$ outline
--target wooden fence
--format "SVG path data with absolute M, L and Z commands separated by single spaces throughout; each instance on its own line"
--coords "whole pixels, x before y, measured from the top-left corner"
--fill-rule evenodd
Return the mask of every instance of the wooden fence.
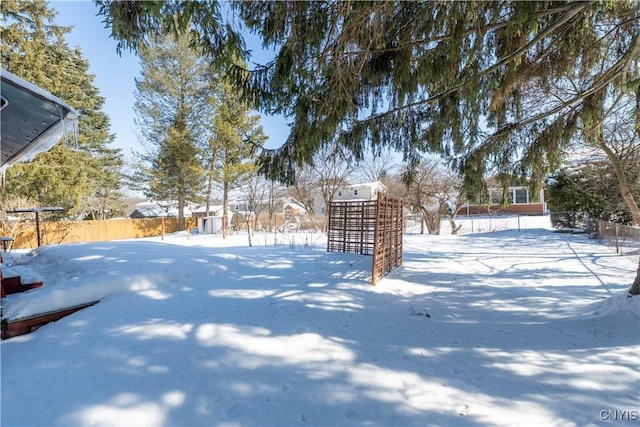
M 41 241 L 42 245 L 57 243 L 95 242 L 146 237 L 159 236 L 165 233 L 172 233 L 178 231 L 178 218 L 149 218 L 147 219 L 119 219 L 87 221 L 40 221 L 40 228 Z M 9 237 L 14 237 L 13 248 L 20 249 L 28 249 L 37 247 L 37 233 L 35 224 L 29 222 L 16 227 L 16 234 Z M 196 227 L 196 218 L 186 217 L 185 222 L 185 229 Z M 0 234 L 8 236 L 7 230 L 0 228 Z
M 330 204 L 327 232 L 327 252 L 344 252 L 368 255 L 373 255 L 371 284 L 373 285 L 388 272 L 402 264 L 403 207 L 401 199 L 379 193 L 376 201 L 337 201 Z

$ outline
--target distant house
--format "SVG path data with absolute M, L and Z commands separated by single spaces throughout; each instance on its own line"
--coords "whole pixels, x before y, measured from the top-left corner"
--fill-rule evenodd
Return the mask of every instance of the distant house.
M 152 218 L 156 218 L 165 216 L 166 217 L 167 215 L 165 210 L 157 206 L 139 206 L 134 208 L 133 212 L 128 216 L 133 219 Z
M 377 198 L 378 193 L 386 191 L 386 185 L 379 181 L 364 183 L 348 185 L 338 189 L 334 201 L 345 200 L 373 200 Z
M 228 206 L 229 210 L 235 213 L 245 213 L 250 211 L 249 206 L 249 202 L 242 200 L 230 200 Z
M 386 191 L 386 187 L 381 181 L 371 182 L 346 185 L 338 188 L 332 201 L 361 200 L 376 200 L 378 193 Z M 324 201 L 321 195 L 319 195 L 315 198 L 314 205 L 314 209 L 317 214 L 326 214 Z
M 489 188 L 490 203 L 486 204 L 479 204 L 467 203 L 458 210 L 458 215 L 475 215 L 498 214 L 542 215 L 548 213 L 546 201 L 546 188 L 544 184 L 540 191 L 540 196 L 536 199 L 533 198 L 529 188 L 526 186 L 522 186 L 519 182 L 515 182 L 513 185 L 507 188 L 507 196 L 510 202 L 508 206 L 502 208 L 501 204 L 503 193 L 503 189 L 496 186 Z
M 209 205 L 209 216 L 219 217 L 223 217 L 223 205 Z M 192 211 L 192 216 L 200 218 L 206 216 L 206 206 L 202 206 Z M 227 212 L 227 217 L 230 218 L 233 216 L 234 212 L 228 207 Z
M 134 219 L 147 218 L 172 217 L 178 217 L 178 212 L 177 203 L 173 202 L 159 201 L 153 201 L 151 202 L 144 202 L 134 205 L 133 210 L 129 217 Z M 186 207 L 184 209 L 184 216 L 187 217 L 192 216 L 192 212 L 190 208 Z
M 306 214 L 306 210 L 304 206 L 300 203 L 292 199 L 289 199 L 283 203 L 283 212 L 287 218 L 302 216 Z

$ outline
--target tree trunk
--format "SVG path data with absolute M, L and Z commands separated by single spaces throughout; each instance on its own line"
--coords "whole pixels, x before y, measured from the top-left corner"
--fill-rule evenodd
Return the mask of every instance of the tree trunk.
M 454 217 L 454 215 L 450 214 L 447 215 L 450 224 L 451 230 L 451 234 L 453 235 L 457 235 L 458 232 L 462 226 L 463 225 L 456 225 Z
M 214 171 L 214 163 L 213 159 L 212 159 L 208 177 L 206 193 L 206 197 L 205 216 L 206 217 L 210 216 L 210 200 L 212 195 L 213 189 L 213 185 L 214 179 L 213 175 Z
M 632 295 L 640 295 L 640 260 L 639 258 L 638 268 L 635 280 L 634 281 L 629 292 Z
M 228 183 L 224 181 L 223 186 L 223 214 L 222 229 L 222 233 L 223 239 L 226 239 L 227 235 L 228 221 L 229 220 L 227 216 L 228 204 Z
M 623 199 L 630 211 L 636 226 L 640 227 L 640 210 L 632 194 L 621 163 L 619 159 L 607 145 L 604 140 L 602 133 L 599 137 L 599 145 L 613 165 Z M 633 295 L 640 295 L 640 264 L 635 279 L 629 292 Z
M 636 133 L 639 138 L 640 136 L 640 85 L 638 85 L 636 92 L 636 106 L 635 110 L 636 124 Z M 632 295 L 640 295 L 640 259 L 639 257 L 638 271 L 637 269 L 636 277 L 630 289 L 629 293 Z M 636 225 L 640 227 L 640 220 L 634 217 Z M 636 41 L 636 47 L 640 46 L 640 37 Z
M 274 181 L 271 181 L 269 192 L 268 218 L 268 231 L 273 231 L 273 225 L 274 203 Z
M 249 214 L 245 216 L 247 224 L 248 238 L 249 247 L 252 247 L 252 216 L 253 215 Z
M 615 153 L 606 145 L 602 135 L 600 138 L 599 145 L 613 165 L 621 192 L 622 197 L 630 211 L 635 224 L 640 227 L 640 210 L 634 198 L 624 172 L 623 167 Z
M 440 225 L 441 217 L 438 211 L 435 212 L 429 211 L 426 207 L 421 207 L 422 213 L 423 221 L 426 222 L 427 230 L 430 235 L 440 235 Z
M 185 199 L 186 199 L 184 191 L 180 190 L 178 192 L 178 231 L 180 231 L 184 230 L 184 215 Z

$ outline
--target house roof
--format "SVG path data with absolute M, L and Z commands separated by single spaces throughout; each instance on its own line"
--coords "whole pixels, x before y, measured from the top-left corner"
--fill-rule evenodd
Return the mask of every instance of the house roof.
M 380 181 L 373 181 L 375 182 L 370 182 L 354 184 L 346 185 L 345 184 L 344 188 L 353 188 L 357 187 L 361 188 L 363 187 L 372 188 L 376 188 L 385 187 L 383 183 Z
M 147 205 L 143 206 L 137 206 L 133 212 L 130 216 L 141 216 L 149 218 L 157 217 L 168 216 L 168 214 L 166 210 L 159 206 L 152 206 Z
M 70 106 L 50 93 L 27 81 L 20 78 L 4 69 L 0 69 L 1 84 L 0 89 L 1 98 L 0 113 L 0 119 L 2 123 L 0 135 L 0 172 L 4 172 L 8 167 L 16 163 L 33 160 L 36 155 L 51 148 L 62 138 L 67 138 L 69 134 L 76 135 L 78 113 Z
M 134 215 L 137 211 L 138 215 L 146 217 L 177 217 L 179 212 L 179 211 L 175 203 L 163 201 L 152 201 L 150 202 L 145 202 L 137 203 L 134 207 L 134 209 L 130 216 Z M 192 215 L 192 210 L 186 206 L 184 208 L 184 215 L 188 216 Z
M 213 213 L 224 210 L 222 205 L 210 205 L 209 208 L 209 213 Z M 201 206 L 196 209 L 192 210 L 193 213 L 206 213 L 206 206 Z M 226 211 L 230 211 L 229 207 Z
M 283 204 L 283 208 L 289 207 L 292 209 L 300 211 L 305 211 L 306 209 L 303 204 L 300 203 L 294 200 L 289 200 L 291 201 L 288 201 Z

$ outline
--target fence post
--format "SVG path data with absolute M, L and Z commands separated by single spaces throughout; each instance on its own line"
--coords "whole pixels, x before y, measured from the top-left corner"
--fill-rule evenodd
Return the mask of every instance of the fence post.
M 616 251 L 616 253 L 620 253 L 619 250 L 619 224 L 615 223 L 617 224 L 614 224 L 615 233 Z

